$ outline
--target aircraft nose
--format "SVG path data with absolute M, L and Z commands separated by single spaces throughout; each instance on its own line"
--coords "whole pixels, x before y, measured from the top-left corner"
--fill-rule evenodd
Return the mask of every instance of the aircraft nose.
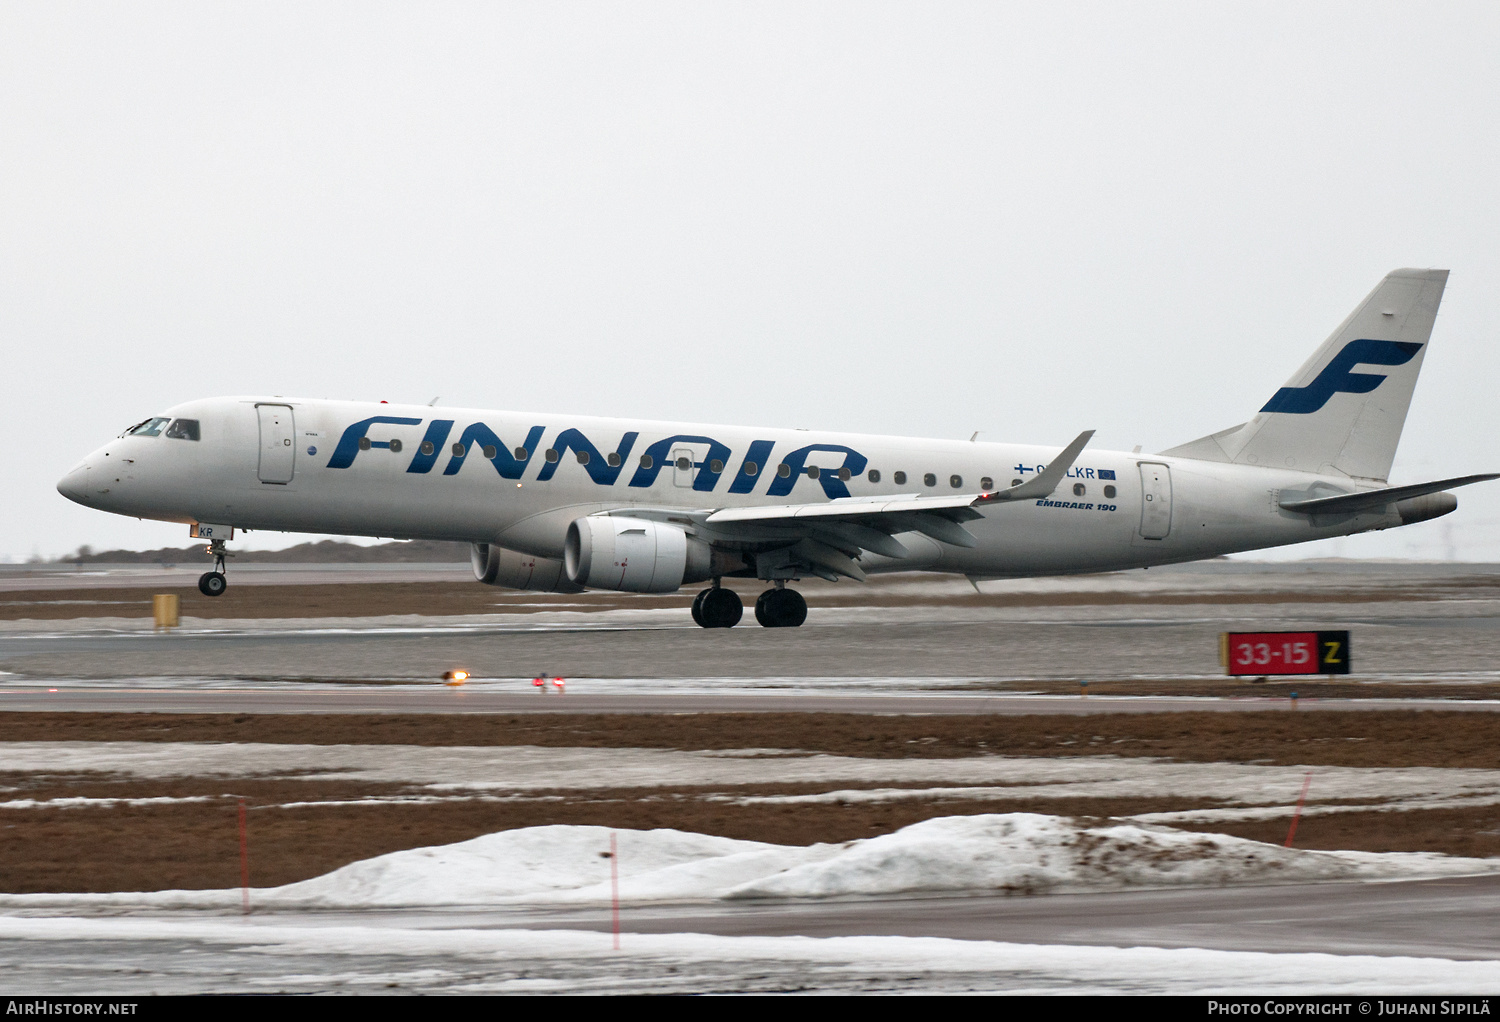
M 85 462 L 72 470 L 57 483 L 57 491 L 69 499 L 82 504 L 87 504 L 89 465 Z

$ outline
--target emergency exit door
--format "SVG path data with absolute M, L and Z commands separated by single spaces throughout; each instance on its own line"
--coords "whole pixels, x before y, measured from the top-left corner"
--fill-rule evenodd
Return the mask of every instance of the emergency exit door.
M 295 454 L 293 412 L 288 405 L 258 405 L 260 447 L 258 476 L 262 483 L 282 484 L 289 483 L 293 477 Z
M 674 486 L 681 488 L 693 488 L 696 453 L 690 448 L 679 448 L 673 450 L 671 454 L 673 461 L 673 478 Z
M 1140 533 L 1143 538 L 1157 540 L 1164 539 L 1170 531 L 1172 515 L 1172 488 L 1169 468 L 1166 464 L 1140 463 L 1139 468 L 1142 487 L 1142 507 Z

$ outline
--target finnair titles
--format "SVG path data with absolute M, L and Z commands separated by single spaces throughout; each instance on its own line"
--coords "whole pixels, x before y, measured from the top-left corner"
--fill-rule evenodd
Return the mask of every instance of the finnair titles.
M 805 600 L 788 584 L 807 577 L 862 580 L 872 573 L 919 570 L 960 574 L 976 580 L 1105 571 L 1172 563 L 1411 524 L 1456 510 L 1449 488 L 1498 477 L 1495 473 L 1391 487 L 1388 476 L 1446 282 L 1448 271 L 1403 269 L 1391 272 L 1281 389 L 1243 423 L 1154 455 L 1087 449 L 1092 430 L 1056 447 L 879 436 L 267 397 L 228 397 L 191 401 L 136 425 L 93 453 L 59 483 L 58 490 L 79 504 L 123 515 L 185 523 L 217 559 L 199 586 L 209 596 L 226 592 L 225 547 L 236 529 L 468 541 L 477 581 L 517 589 L 569 593 L 592 589 L 664 594 L 704 582 L 691 614 L 704 627 L 731 627 L 741 620 L 743 604 L 722 578 L 755 578 L 769 584 L 755 603 L 755 618 L 766 627 L 800 626 L 807 616 Z

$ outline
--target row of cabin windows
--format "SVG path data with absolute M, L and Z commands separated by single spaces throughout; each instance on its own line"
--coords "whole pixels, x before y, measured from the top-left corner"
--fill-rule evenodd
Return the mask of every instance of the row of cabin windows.
M 759 466 L 754 462 L 745 462 L 742 469 L 745 475 L 753 477 L 758 474 Z M 492 461 L 499 452 L 492 444 L 481 448 L 482 457 Z M 674 463 L 676 468 L 684 471 L 692 468 L 694 463 L 687 457 L 680 457 Z M 611 467 L 619 467 L 622 459 L 616 451 L 606 454 L 606 462 Z M 709 461 L 709 469 L 715 475 L 723 473 L 724 464 L 719 458 Z M 777 466 L 777 476 L 788 479 L 793 473 L 790 465 L 782 463 Z M 555 449 L 546 449 L 544 459 L 550 463 L 557 463 L 562 455 Z M 995 488 L 992 477 L 984 476 L 980 481 L 980 489 L 987 493 Z M 516 461 L 526 461 L 530 453 L 525 447 L 516 447 L 513 454 Z M 894 484 L 899 486 L 907 484 L 907 472 L 895 471 L 892 477 Z M 655 464 L 651 455 L 642 455 L 639 460 L 640 467 L 649 471 Z M 579 465 L 589 465 L 591 457 L 588 451 L 574 452 Z M 938 485 L 936 473 L 926 473 L 922 479 L 929 489 Z M 949 486 L 960 490 L 963 486 L 963 476 L 955 474 L 949 477 Z M 464 457 L 466 448 L 462 443 L 454 443 L 450 449 L 454 457 Z M 865 473 L 870 483 L 879 483 L 882 477 L 880 470 L 872 469 Z M 811 480 L 820 478 L 821 468 L 809 465 L 804 471 Z M 420 448 L 422 455 L 432 455 L 435 449 L 432 441 L 424 441 Z M 853 475 L 846 466 L 835 471 L 840 480 L 849 481 Z M 389 442 L 389 449 L 395 454 L 402 450 L 401 440 L 394 439 Z M 1075 496 L 1086 496 L 1085 484 L 1079 483 L 1072 488 Z M 1104 497 L 1112 499 L 1117 495 L 1115 486 L 1104 486 Z M 372 444 L 368 438 L 361 438 L 360 450 L 369 450 Z M 195 440 L 197 423 L 191 420 L 178 420 L 192 422 Z M 1013 478 L 1012 486 L 1020 485 L 1022 480 Z
M 162 436 L 199 442 L 201 435 L 199 420 L 182 418 L 154 417 L 127 429 L 124 435 L 147 437 Z M 547 463 L 557 463 L 562 455 L 556 449 L 547 449 L 543 454 Z M 680 456 L 675 462 L 675 468 L 686 471 L 693 467 L 692 459 Z M 745 462 L 742 469 L 745 475 L 753 477 L 758 474 L 759 466 L 754 462 Z M 907 485 L 907 473 L 898 470 L 891 476 L 895 486 Z M 724 464 L 719 458 L 709 461 L 709 470 L 716 475 L 723 473 Z M 606 462 L 611 467 L 619 467 L 622 459 L 616 451 L 606 454 Z M 493 460 L 499 452 L 492 444 L 481 448 L 484 459 Z M 787 463 L 777 465 L 777 476 L 788 479 L 793 471 Z M 421 453 L 429 457 L 435 453 L 433 441 L 423 441 L 420 446 Z M 938 482 L 936 473 L 926 473 L 923 477 L 924 486 L 935 488 Z M 980 490 L 988 492 L 994 489 L 993 478 L 986 476 L 980 479 Z M 574 453 L 580 466 L 589 464 L 591 456 L 588 451 L 579 451 Z M 513 453 L 516 460 L 526 461 L 530 452 L 524 447 L 516 447 Z M 963 476 L 955 474 L 949 477 L 949 485 L 955 489 L 963 488 Z M 882 477 L 879 469 L 871 469 L 866 474 L 869 482 L 878 484 Z M 642 455 L 639 460 L 640 466 L 648 470 L 654 466 L 654 459 L 649 455 Z M 391 439 L 387 445 L 394 454 L 403 451 L 402 440 Z M 465 456 L 465 445 L 455 442 L 450 449 L 454 457 Z M 807 466 L 805 472 L 810 479 L 819 479 L 822 471 L 816 466 Z M 845 482 L 852 478 L 852 472 L 846 467 L 836 470 L 837 477 Z M 1075 483 L 1072 489 L 1075 496 L 1082 497 L 1088 492 L 1084 483 Z M 1111 500 L 1117 496 L 1116 487 L 1107 484 L 1103 490 L 1104 497 Z M 362 451 L 370 450 L 373 442 L 365 436 L 358 444 Z M 1022 479 L 1012 479 L 1012 486 L 1021 485 Z

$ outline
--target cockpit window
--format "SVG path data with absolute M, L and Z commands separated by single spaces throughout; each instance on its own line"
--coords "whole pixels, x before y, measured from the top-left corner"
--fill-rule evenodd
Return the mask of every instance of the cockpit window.
M 195 441 L 200 440 L 200 427 L 199 420 L 179 418 L 172 421 L 171 425 L 165 430 L 165 437 Z
M 170 417 L 154 417 L 136 425 L 127 430 L 124 435 L 132 435 L 142 437 L 154 437 L 159 435 L 163 427 L 170 421 Z

